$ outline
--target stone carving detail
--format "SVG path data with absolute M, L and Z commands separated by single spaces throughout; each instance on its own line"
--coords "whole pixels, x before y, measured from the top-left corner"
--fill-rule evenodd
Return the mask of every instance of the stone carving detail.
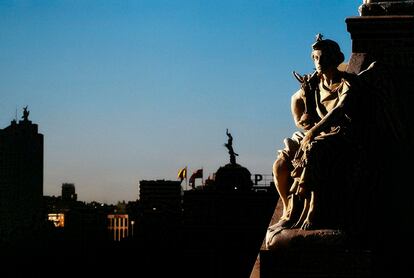
M 391 0 L 387 1 L 371 0 L 364 0 L 362 5 L 359 7 L 359 11 L 360 15 L 365 16 L 371 16 L 392 15 L 414 15 L 414 1 L 405 1 Z

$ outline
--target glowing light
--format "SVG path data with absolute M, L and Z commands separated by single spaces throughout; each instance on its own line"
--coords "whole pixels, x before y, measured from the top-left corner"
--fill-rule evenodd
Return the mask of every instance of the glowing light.
M 48 216 L 48 220 L 53 222 L 54 226 L 56 227 L 63 228 L 64 226 L 64 213 L 49 213 Z
M 114 241 L 119 241 L 124 238 L 128 237 L 128 228 L 129 218 L 128 214 L 108 214 L 107 217 L 109 221 L 108 226 L 108 230 L 109 232 L 112 236 Z

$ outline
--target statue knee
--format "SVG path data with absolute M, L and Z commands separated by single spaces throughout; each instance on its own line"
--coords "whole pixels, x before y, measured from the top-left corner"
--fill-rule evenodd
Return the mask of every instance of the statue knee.
M 289 171 L 287 170 L 289 169 L 288 165 L 288 161 L 281 155 L 276 160 L 273 165 L 273 174 L 275 177 L 279 177 L 285 175 L 287 175 Z
M 275 160 L 274 164 L 273 162 L 272 170 L 273 176 L 276 176 L 277 172 L 277 160 Z

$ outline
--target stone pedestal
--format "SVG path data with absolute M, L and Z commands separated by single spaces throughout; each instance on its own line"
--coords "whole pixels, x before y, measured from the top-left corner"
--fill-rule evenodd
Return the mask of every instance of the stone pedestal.
M 358 17 L 351 17 L 346 19 L 347 29 L 351 36 L 352 42 L 352 52 L 348 68 L 348 72 L 358 73 L 369 65 L 372 61 L 379 61 L 387 65 L 393 71 L 404 74 L 404 76 L 395 75 L 398 81 L 403 81 L 404 77 L 413 73 L 414 67 L 414 16 L 362 16 Z
M 305 277 L 374 277 L 373 260 L 374 260 L 372 250 L 359 244 L 355 244 L 354 240 L 341 230 L 324 229 L 307 231 L 298 229 L 286 229 L 275 236 L 274 241 L 270 250 L 263 245 L 258 258 L 257 266 L 250 278 Z M 282 209 L 281 201 L 279 200 L 270 224 L 271 225 L 277 222 L 281 215 Z
M 328 278 L 335 277 L 351 278 L 373 277 L 371 267 L 372 255 L 370 251 L 360 250 L 346 250 L 348 249 L 329 250 L 317 248 L 313 249 L 302 249 L 294 249 L 286 250 L 283 252 L 275 252 L 263 250 L 260 254 L 260 278 L 275 278 L 279 277 L 288 278 L 293 277 L 297 278 L 302 277 L 324 277 Z
M 406 164 L 407 158 L 414 156 L 414 130 L 412 126 L 412 114 L 414 103 L 414 88 L 413 84 L 414 70 L 414 1 L 385 1 L 383 2 L 365 4 L 388 7 L 386 15 L 374 16 L 372 11 L 365 10 L 366 16 L 352 17 L 346 19 L 347 29 L 351 36 L 352 42 L 352 53 L 348 68 L 349 72 L 358 73 L 363 70 L 373 61 L 378 61 L 387 67 L 390 75 L 383 77 L 393 83 L 392 98 L 390 105 L 394 105 L 394 118 L 399 121 L 395 125 L 401 136 L 395 144 L 382 144 L 375 147 L 381 155 L 380 157 L 386 165 L 384 173 L 381 173 L 381 186 L 378 192 L 381 202 L 376 220 L 378 224 L 379 238 L 385 238 L 389 240 L 389 233 L 382 227 L 388 224 L 397 236 L 397 243 L 394 238 L 384 246 L 390 245 L 391 252 L 396 251 L 395 246 L 399 244 L 403 246 L 412 245 L 412 237 L 406 228 L 410 225 L 410 211 L 414 211 L 414 207 L 411 199 L 413 184 L 411 163 Z

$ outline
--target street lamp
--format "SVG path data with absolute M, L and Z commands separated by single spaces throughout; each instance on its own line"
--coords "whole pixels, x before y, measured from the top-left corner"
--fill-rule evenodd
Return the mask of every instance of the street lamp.
M 133 220 L 131 220 L 131 229 L 132 227 L 131 235 L 133 239 L 134 236 L 134 227 L 135 221 Z

